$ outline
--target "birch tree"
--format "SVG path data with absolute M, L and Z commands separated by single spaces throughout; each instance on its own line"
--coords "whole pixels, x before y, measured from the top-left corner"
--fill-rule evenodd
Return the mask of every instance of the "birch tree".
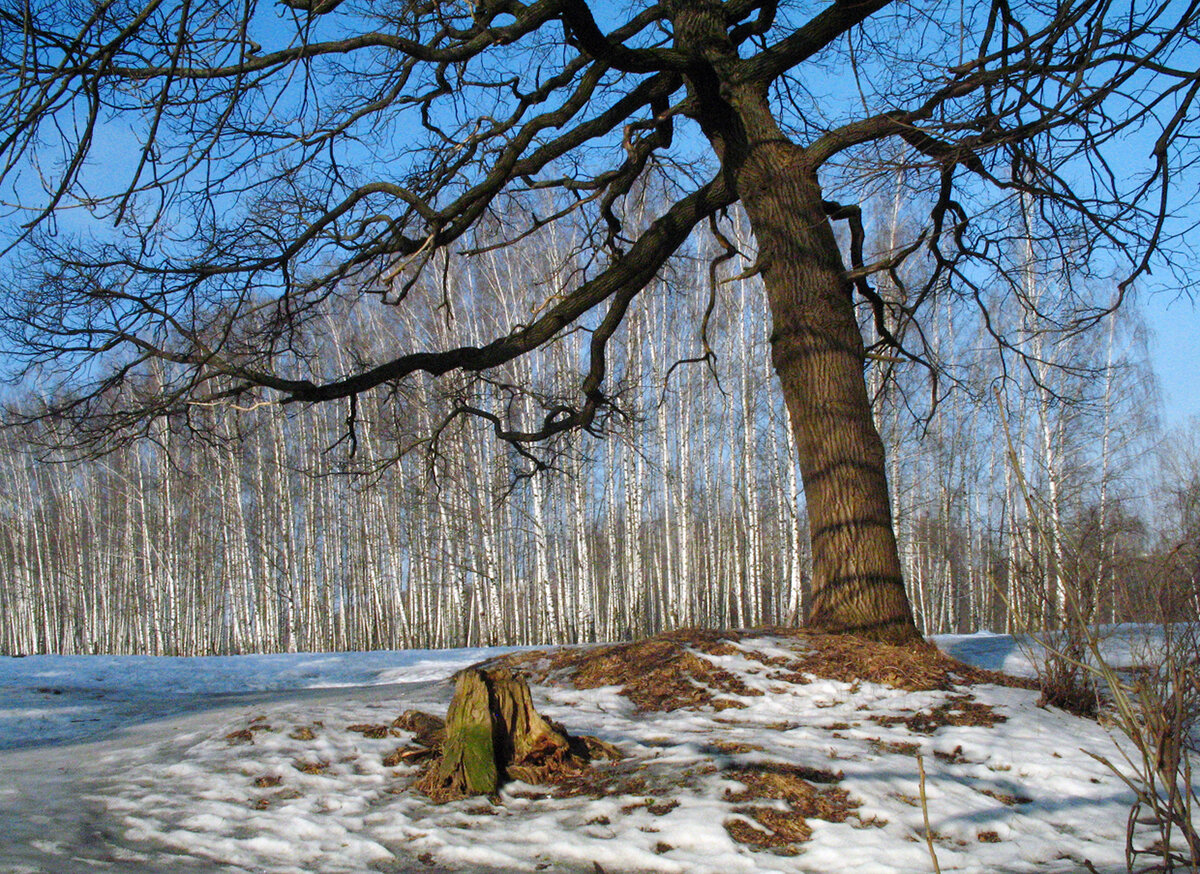
M 977 305 L 988 282 L 1015 276 L 1000 249 L 1022 197 L 1043 216 L 1044 233 L 1071 251 L 1075 319 L 1081 329 L 1120 300 L 1090 296 L 1086 269 L 1138 278 L 1179 240 L 1172 180 L 1191 169 L 1200 77 L 1193 61 L 1199 14 L 1192 4 L 890 3 L 885 0 L 792 5 L 765 0 L 668 0 L 602 8 L 580 0 L 486 0 L 480 4 L 285 0 L 282 15 L 251 1 L 236 7 L 212 1 L 82 7 L 7 1 L 0 5 L 1 175 L 19 199 L 19 224 L 6 231 L 21 266 L 6 279 L 5 306 L 13 352 L 52 384 L 53 410 L 81 435 L 112 436 L 152 416 L 186 418 L 195 402 L 342 403 L 351 433 L 361 397 L 405 385 L 418 375 L 484 374 L 535 352 L 573 327 L 591 332 L 575 388 L 526 419 L 516 407 L 461 405 L 533 461 L 532 443 L 603 426 L 617 399 L 609 378 L 610 342 L 642 293 L 696 229 L 739 202 L 754 234 L 756 267 L 772 318 L 771 359 L 792 424 L 811 530 L 813 621 L 825 627 L 902 643 L 917 639 L 892 527 L 884 448 L 873 421 L 862 370 L 868 350 L 854 308 L 864 306 L 895 355 L 923 356 L 920 342 L 905 348 L 887 320 L 918 321 L 925 304 L 946 294 Z M 470 253 L 543 234 L 561 222 L 582 227 L 590 250 L 564 293 L 546 295 L 489 338 L 392 336 L 380 354 L 338 370 L 314 355 L 310 327 L 348 295 L 400 309 L 418 277 L 443 265 L 448 248 Z M 862 260 L 860 191 L 880 143 L 897 143 L 929 208 L 913 234 L 877 263 Z M 908 257 L 927 258 L 930 278 L 901 305 L 882 300 L 870 282 Z M 657 177 L 674 199 L 642 223 L 623 221 L 615 206 Z M 173 363 L 172 380 L 149 393 L 142 375 L 153 360 Z M 138 146 L 120 157 L 100 145 L 119 129 Z M 847 252 L 839 247 L 833 222 L 852 227 Z M 243 613 L 234 640 L 252 631 Z

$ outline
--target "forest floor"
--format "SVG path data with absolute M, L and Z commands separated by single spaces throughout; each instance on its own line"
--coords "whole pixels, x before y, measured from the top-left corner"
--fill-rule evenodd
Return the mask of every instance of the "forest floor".
M 455 670 L 509 650 L 255 656 L 196 659 L 124 657 L 0 658 L 0 871 L 7 872 L 408 872 L 556 871 L 723 874 L 820 871 L 911 872 L 946 871 L 1124 871 L 1124 834 L 1132 797 L 1124 783 L 1088 753 L 1119 759 L 1116 742 L 1102 723 L 1037 705 L 1038 692 L 996 670 L 1029 677 L 1035 657 L 1011 637 L 983 634 L 935 639 L 941 649 L 918 653 L 779 630 L 677 634 L 635 644 L 517 653 L 506 658 L 530 678 L 537 709 L 575 734 L 593 735 L 615 746 L 622 756 L 548 785 L 509 782 L 498 796 L 435 805 L 411 788 L 422 766 L 406 759 L 413 735 L 392 723 L 408 709 L 444 716 Z M 1132 649 L 1127 632 L 1113 645 L 1127 657 Z

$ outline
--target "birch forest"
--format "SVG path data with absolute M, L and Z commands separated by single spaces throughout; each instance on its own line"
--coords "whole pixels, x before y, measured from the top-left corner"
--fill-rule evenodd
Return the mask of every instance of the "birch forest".
M 619 387 L 620 410 L 592 434 L 577 434 L 526 456 L 495 436 L 487 418 L 452 414 L 466 407 L 539 422 L 586 351 L 589 325 L 579 325 L 541 353 L 483 377 L 409 381 L 346 406 L 200 406 L 105 447 L 77 446 L 52 422 L 4 430 L 0 479 L 0 652 L 197 654 L 564 643 L 625 639 L 683 626 L 759 626 L 803 621 L 809 565 L 805 505 L 786 416 L 771 372 L 764 293 L 741 258 L 712 266 L 720 246 L 700 240 L 647 290 L 610 348 L 610 384 Z M 1156 558 L 1196 543 L 1200 458 L 1155 426 L 1157 401 L 1135 306 L 1125 306 L 1085 331 L 1065 330 L 1059 292 L 1028 255 L 1023 294 L 998 293 L 985 310 L 948 295 L 925 312 L 924 343 L 938 380 L 924 366 L 882 356 L 869 362 L 877 421 L 888 445 L 894 514 L 910 595 L 923 632 L 1021 631 L 1055 626 L 1073 608 L 1099 623 L 1146 617 L 1162 607 Z M 437 282 L 415 288 L 403 308 L 357 302 L 317 328 L 303 354 L 338 363 L 370 361 L 376 338 L 400 336 L 436 348 L 527 320 L 531 304 L 579 268 L 584 248 L 566 238 L 556 246 L 447 259 Z M 1194 610 L 1185 573 L 1179 603 Z M 476 302 L 452 311 L 447 300 Z

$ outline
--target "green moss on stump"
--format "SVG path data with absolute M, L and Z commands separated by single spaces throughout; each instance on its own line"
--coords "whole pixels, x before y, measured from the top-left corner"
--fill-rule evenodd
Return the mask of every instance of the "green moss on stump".
M 575 772 L 587 765 L 589 744 L 573 740 L 565 730 L 542 717 L 533 706 L 529 689 L 524 679 L 508 670 L 468 668 L 458 675 L 445 726 L 446 733 L 442 755 L 417 782 L 416 787 L 436 801 L 447 801 L 473 795 L 495 795 L 507 778 L 543 782 L 561 774 Z M 610 747 L 606 753 L 615 756 L 617 752 Z

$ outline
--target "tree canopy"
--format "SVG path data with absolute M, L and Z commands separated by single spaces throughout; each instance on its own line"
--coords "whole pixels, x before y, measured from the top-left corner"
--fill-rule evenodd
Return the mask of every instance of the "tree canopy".
M 926 361 L 920 314 L 944 298 L 987 311 L 997 294 L 1031 297 L 1031 277 L 1053 277 L 1067 331 L 1097 322 L 1151 268 L 1181 264 L 1197 187 L 1174 183 L 1197 162 L 1200 3 L 1004 0 L 977 4 L 745 0 L 413 2 L 152 0 L 148 3 L 4 0 L 0 5 L 0 151 L 9 217 L 3 311 L 13 354 L 44 381 L 48 410 L 100 435 L 205 403 L 348 401 L 377 387 L 392 391 L 413 373 L 488 372 L 579 328 L 590 334 L 575 396 L 554 398 L 531 422 L 464 405 L 518 446 L 596 424 L 611 404 L 606 347 L 641 292 L 700 227 L 727 244 L 721 218 L 736 205 L 747 214 L 773 322 L 773 360 L 792 419 L 813 531 L 815 622 L 903 642 L 915 635 L 895 554 L 882 452 L 861 374 L 869 354 Z M 413 285 L 464 257 L 566 230 L 580 239 L 580 257 L 502 334 L 429 347 L 417 336 L 394 336 L 377 360 L 335 360 L 313 354 L 313 320 L 351 300 L 402 308 Z M 921 216 L 888 241 L 867 240 L 862 205 L 892 186 L 908 187 L 925 206 Z M 653 188 L 662 207 L 639 220 L 627 206 Z M 466 292 L 445 301 L 447 314 L 481 304 Z M 721 297 L 718 258 L 707 293 Z M 1006 326 L 992 324 L 993 339 L 1007 345 Z

